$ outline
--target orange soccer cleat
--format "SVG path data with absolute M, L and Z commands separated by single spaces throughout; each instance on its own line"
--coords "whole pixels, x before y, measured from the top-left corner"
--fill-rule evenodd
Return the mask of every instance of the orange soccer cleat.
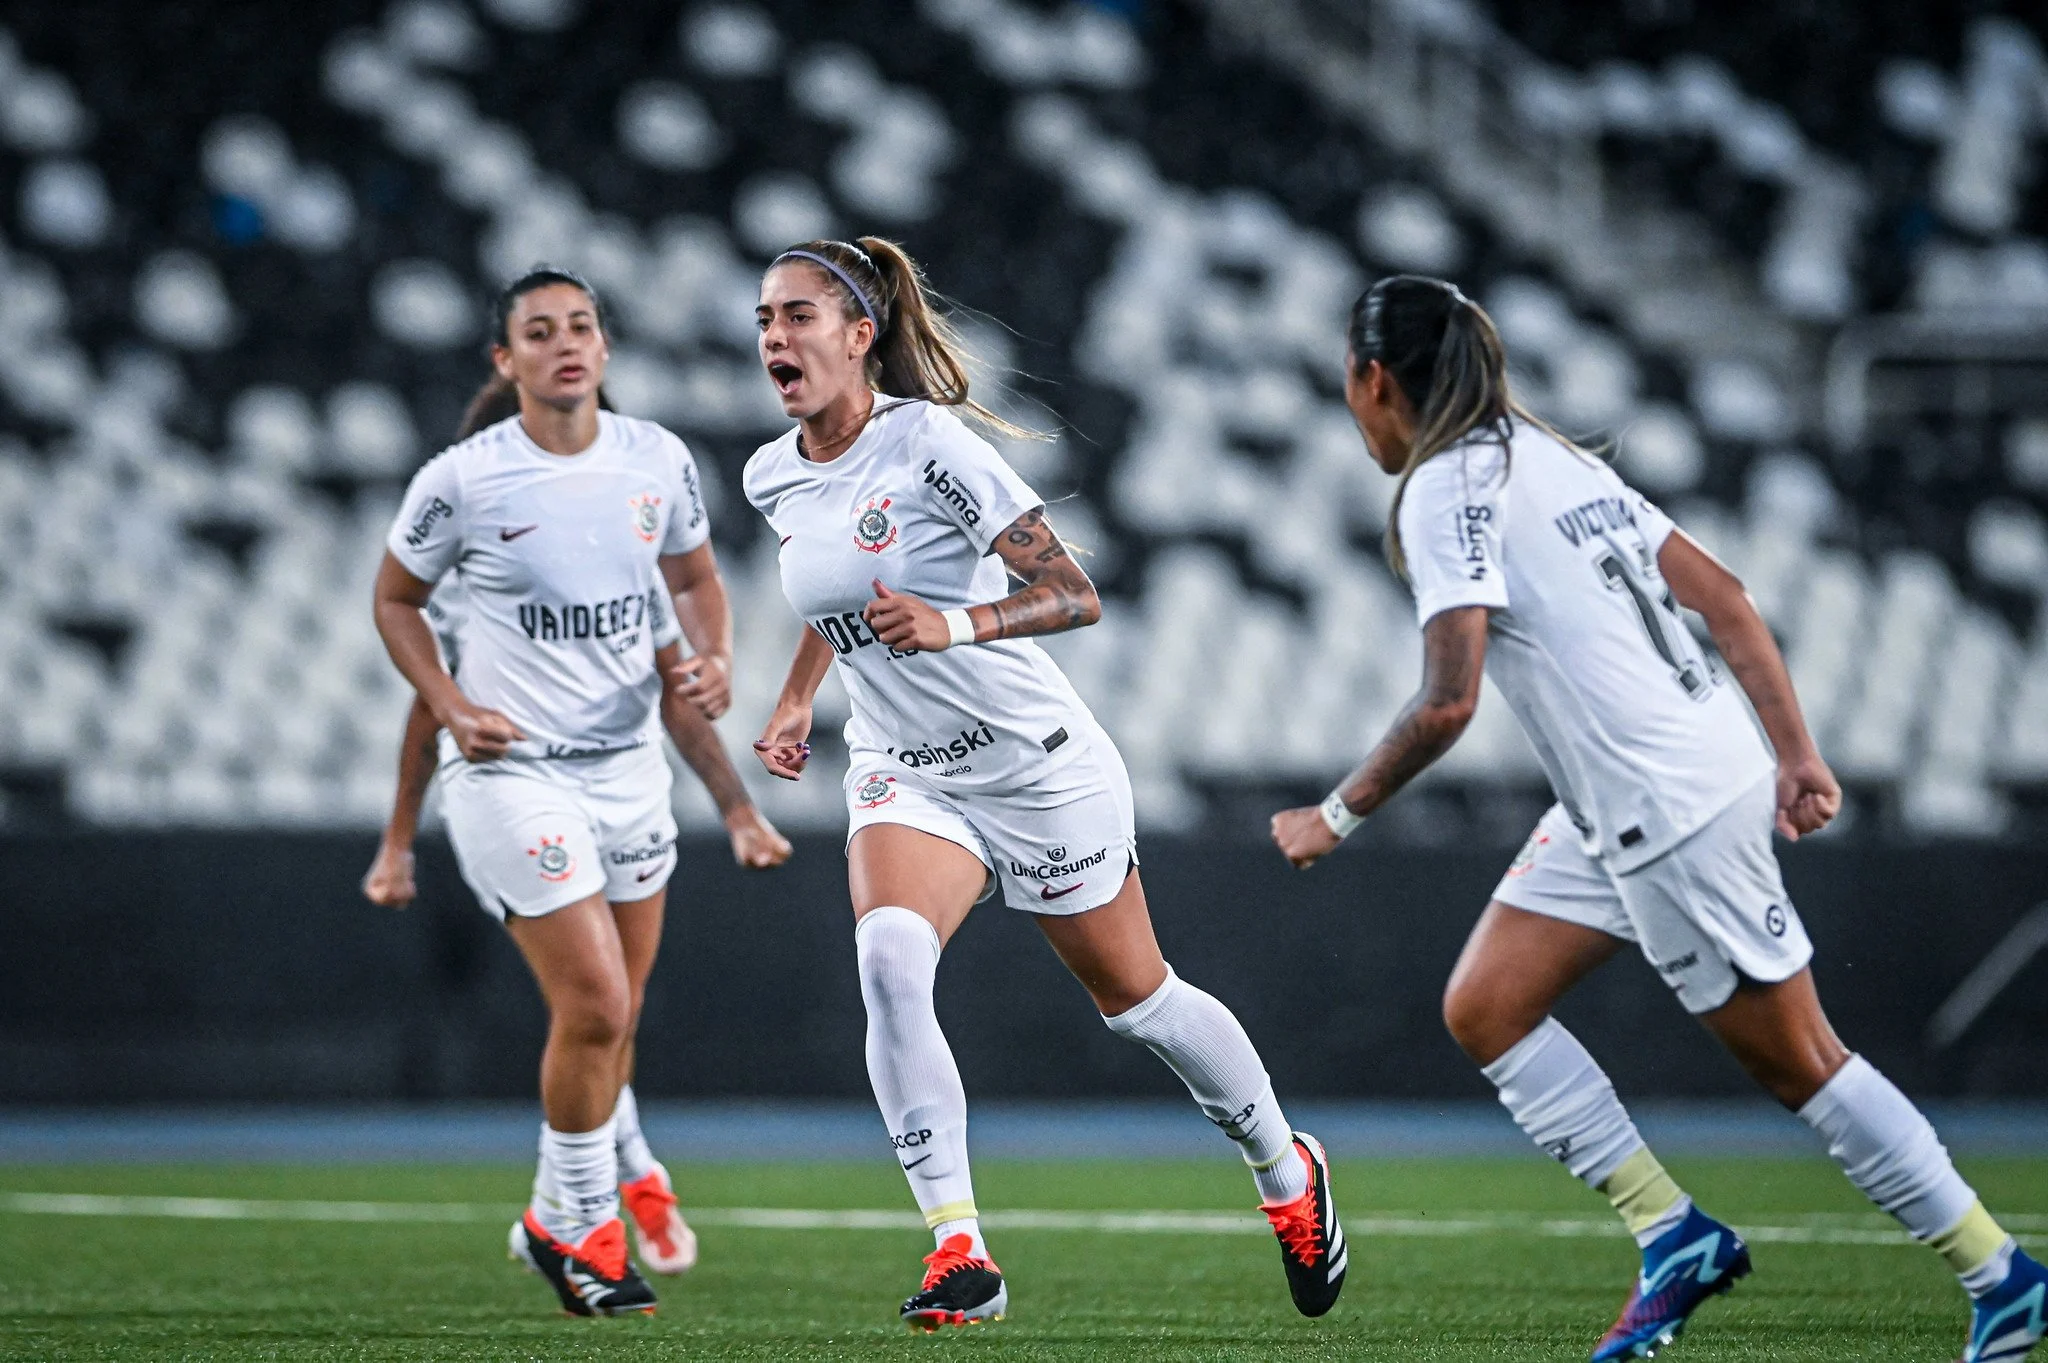
M 620 1186 L 621 1200 L 631 1216 L 639 1246 L 639 1257 L 643 1266 L 656 1274 L 677 1275 L 688 1271 L 698 1260 L 698 1239 L 678 1210 L 677 1200 L 665 1168 L 657 1166 L 650 1174 Z
M 921 1290 L 902 1304 L 899 1316 L 906 1325 L 930 1333 L 946 1325 L 961 1326 L 1002 1319 L 1007 1306 L 1007 1289 L 999 1269 L 991 1260 L 971 1254 L 973 1241 L 966 1233 L 949 1236 L 934 1252 L 923 1259 L 927 1267 Z
M 605 1222 L 572 1247 L 550 1235 L 530 1210 L 512 1228 L 508 1244 L 511 1256 L 548 1280 L 557 1292 L 565 1313 L 580 1316 L 606 1316 L 655 1313 L 655 1293 L 629 1262 L 624 1224 L 617 1217 Z
M 1328 1313 L 1342 1291 L 1348 1267 L 1348 1247 L 1330 1197 L 1328 1165 L 1321 1145 L 1312 1137 L 1296 1131 L 1293 1147 L 1309 1168 L 1309 1187 L 1301 1196 L 1285 1204 L 1261 1206 L 1278 1238 L 1291 1295 L 1299 1313 L 1313 1318 Z

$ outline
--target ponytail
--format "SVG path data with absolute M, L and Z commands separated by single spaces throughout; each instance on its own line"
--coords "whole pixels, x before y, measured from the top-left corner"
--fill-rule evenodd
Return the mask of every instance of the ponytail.
M 520 407 L 517 387 L 509 380 L 494 373 L 473 395 L 462 414 L 455 437 L 457 443 L 467 439 L 481 430 L 518 414 Z
M 1505 347 L 1489 314 L 1449 282 L 1407 274 L 1381 279 L 1364 292 L 1354 304 L 1348 335 L 1354 373 L 1377 359 L 1416 409 L 1415 431 L 1392 498 L 1384 544 L 1388 564 L 1406 582 L 1407 568 L 1399 528 L 1400 506 L 1408 483 L 1422 464 L 1444 451 L 1475 439 L 1494 441 L 1507 459 L 1516 421 L 1534 426 L 1583 456 L 1585 451 L 1527 410 L 1509 391 Z
M 1006 421 L 970 397 L 970 372 L 979 362 L 938 307 L 945 300 L 927 287 L 922 270 L 898 243 L 877 237 L 862 237 L 853 242 L 819 240 L 805 243 L 781 253 L 772 266 L 797 258 L 822 267 L 842 297 L 848 322 L 866 317 L 873 323 L 876 335 L 867 355 L 867 383 L 880 394 L 956 408 L 981 427 L 1015 438 L 1044 439 L 1043 434 Z

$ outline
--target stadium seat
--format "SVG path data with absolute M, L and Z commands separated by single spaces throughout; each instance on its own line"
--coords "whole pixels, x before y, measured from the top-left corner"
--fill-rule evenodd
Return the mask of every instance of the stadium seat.
M 733 737 L 760 722 L 795 637 L 768 544 L 737 495 L 745 455 L 784 423 L 755 366 L 751 310 L 761 264 L 790 241 L 845 231 L 900 233 L 960 300 L 1022 334 L 982 327 L 983 349 L 1028 371 L 1003 411 L 1071 422 L 1057 443 L 1005 445 L 1091 559 L 1112 607 L 1100 626 L 1052 645 L 1124 745 L 1148 822 L 1197 825 L 1222 787 L 1313 789 L 1358 757 L 1414 684 L 1418 638 L 1406 594 L 1377 556 L 1391 488 L 1366 462 L 1336 387 L 1347 303 L 1369 278 L 1396 270 L 1449 271 L 1496 316 L 1536 410 L 1595 444 L 1741 570 L 1782 638 L 1816 730 L 1855 788 L 1907 827 L 1957 834 L 2000 826 L 2047 775 L 2047 412 L 2015 410 L 1887 426 L 1852 450 L 1827 445 L 1811 392 L 1828 329 L 1892 306 L 1964 313 L 2048 306 L 2048 251 L 2024 212 L 2045 71 L 2037 36 L 2011 21 L 1972 20 L 1954 60 L 1866 53 L 1868 126 L 1851 134 L 1756 93 L 1743 53 L 1630 46 L 1575 70 L 1519 48 L 1501 100 L 1592 167 L 1602 203 L 1562 246 L 1551 202 L 1505 174 L 1475 176 L 1461 144 L 1364 125 L 1317 94 L 1316 73 L 1210 41 L 1213 7 L 1136 28 L 1105 7 L 941 0 L 784 31 L 766 8 L 711 2 L 659 20 L 546 0 L 398 0 L 364 26 L 302 35 L 304 105 L 233 114 L 180 107 L 160 174 L 205 204 L 173 232 L 128 233 L 159 202 L 133 163 L 131 114 L 88 104 L 90 85 L 0 41 L 0 156 L 20 187 L 0 264 L 0 528 L 13 552 L 0 578 L 0 659 L 49 658 L 0 728 L 0 745 L 67 769 L 73 813 L 88 821 L 375 822 L 406 700 L 362 608 L 394 497 L 480 378 L 481 298 L 537 259 L 585 270 L 612 298 L 617 336 L 608 392 L 620 408 L 670 423 L 697 449 L 741 628 Z M 1530 791 L 1541 779 L 1505 708 L 1491 694 L 1441 780 Z M 1442 55 L 1511 49 L 1477 6 L 1386 8 Z M 823 737 L 813 780 L 764 793 L 776 818 L 836 826 L 842 753 Z M 594 66 L 554 122 L 500 96 L 630 42 L 632 71 Z M 1878 231 L 1917 193 L 1938 219 L 1915 246 Z M 62 613 L 80 601 L 109 633 L 112 663 Z M 843 694 L 820 699 L 820 734 L 844 718 Z M 749 140 L 764 122 L 792 130 L 784 146 Z M 1501 15 L 1533 32 L 1542 5 Z

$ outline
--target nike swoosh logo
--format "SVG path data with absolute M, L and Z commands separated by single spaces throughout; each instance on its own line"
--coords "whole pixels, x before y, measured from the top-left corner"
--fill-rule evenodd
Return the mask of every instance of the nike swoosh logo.
M 928 1154 L 907 1164 L 900 1166 L 906 1171 L 911 1170 L 930 1159 L 933 1154 Z
M 663 868 L 659 865 L 639 872 L 636 876 L 636 882 L 644 882 L 661 873 Z
M 499 537 L 501 541 L 506 542 L 512 541 L 539 528 L 538 523 L 517 528 L 500 528 Z
M 1042 885 L 1040 891 L 1041 899 L 1049 901 L 1058 899 L 1083 887 L 1086 882 L 1078 882 L 1055 892 L 1049 885 Z
M 782 536 L 779 542 L 779 546 L 785 546 L 793 537 L 793 535 Z

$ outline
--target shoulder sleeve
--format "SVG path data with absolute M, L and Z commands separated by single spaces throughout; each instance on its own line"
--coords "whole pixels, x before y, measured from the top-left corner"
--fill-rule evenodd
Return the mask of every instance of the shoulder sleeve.
M 1463 453 L 1453 452 L 1428 461 L 1412 475 L 1404 492 L 1399 514 L 1401 543 L 1421 625 L 1443 610 L 1476 605 L 1500 610 L 1510 604 L 1500 558 L 1505 480 L 1493 469 Z
M 1677 527 L 1674 520 L 1657 505 L 1635 489 L 1629 488 L 1627 492 L 1635 523 L 1649 551 L 1655 555 Z
M 409 573 L 426 582 L 438 582 L 459 558 L 465 522 L 455 461 L 446 451 L 429 462 L 413 477 L 385 543 L 391 554 Z
M 754 509 L 765 517 L 769 511 L 768 471 L 774 447 L 772 443 L 757 448 L 747 461 L 743 469 L 741 482 L 743 494 Z
M 987 441 L 969 429 L 954 414 L 935 408 L 923 416 L 925 427 L 917 447 L 919 488 L 934 513 L 955 523 L 981 553 L 986 553 L 997 535 L 1027 512 L 1043 505 L 1043 501 Z
M 680 438 L 663 429 L 661 438 L 674 466 L 675 499 L 661 551 L 665 556 L 688 553 L 705 543 L 710 537 L 709 519 L 705 509 L 700 479 L 693 456 Z

